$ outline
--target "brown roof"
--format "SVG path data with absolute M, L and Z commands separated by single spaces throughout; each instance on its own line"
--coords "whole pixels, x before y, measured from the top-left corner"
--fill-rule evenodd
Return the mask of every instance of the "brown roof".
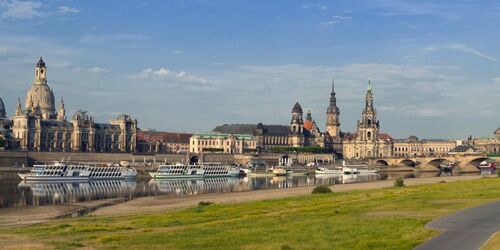
M 384 140 L 392 140 L 392 138 L 389 134 L 385 133 L 379 133 L 379 135 L 378 133 L 379 139 Z
M 138 141 L 154 142 L 158 142 L 158 141 L 162 142 L 175 143 L 182 143 L 189 144 L 190 136 L 191 138 L 192 134 L 186 133 L 177 133 L 167 132 L 145 131 L 138 131 L 137 133 L 137 137 Z

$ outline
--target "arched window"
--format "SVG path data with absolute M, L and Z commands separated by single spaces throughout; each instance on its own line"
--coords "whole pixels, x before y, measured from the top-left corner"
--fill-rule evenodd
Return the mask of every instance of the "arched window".
M 370 140 L 371 140 L 371 133 L 369 130 L 367 133 L 367 139 Z

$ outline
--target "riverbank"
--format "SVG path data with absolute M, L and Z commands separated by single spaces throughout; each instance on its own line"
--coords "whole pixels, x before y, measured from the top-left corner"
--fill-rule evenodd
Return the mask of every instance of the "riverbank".
M 268 190 L 237 193 L 217 194 L 226 197 L 223 201 L 209 195 L 187 197 L 179 205 L 161 204 L 170 202 L 162 198 L 142 198 L 142 206 L 137 203 L 139 199 L 98 210 L 89 216 L 54 220 L 38 225 L 16 228 L 8 227 L 0 230 L 0 243 L 5 247 L 17 248 L 23 245 L 4 245 L 10 242 L 36 242 L 39 248 L 57 247 L 62 248 L 84 247 L 95 248 L 117 248 L 125 246 L 132 248 L 177 248 L 232 249 L 236 248 L 255 249 L 297 249 L 308 248 L 323 249 L 338 248 L 361 249 L 379 248 L 388 249 L 410 249 L 437 234 L 437 231 L 425 228 L 425 224 L 436 218 L 463 208 L 485 203 L 500 198 L 500 178 L 477 179 L 477 176 L 463 176 L 414 179 L 406 179 L 407 188 L 384 188 L 392 185 L 392 181 L 341 185 L 334 186 L 335 194 L 309 195 L 311 188 L 294 188 L 282 190 Z M 275 191 L 288 192 L 288 197 L 284 198 L 274 196 Z M 201 200 L 215 203 L 198 205 Z
M 51 205 L 47 205 L 31 207 L 20 207 L 0 209 L 0 227 L 6 227 L 35 224 L 43 222 L 70 214 L 76 214 L 83 211 L 99 216 L 122 215 L 155 212 L 196 206 L 200 201 L 209 201 L 222 204 L 225 203 L 238 203 L 259 200 L 281 198 L 310 194 L 314 187 L 293 187 L 295 188 L 255 190 L 241 192 L 223 193 L 210 193 L 188 196 L 168 196 L 140 197 L 120 204 L 120 199 L 108 199 L 88 201 L 69 204 Z M 334 192 L 341 192 L 353 190 L 365 190 L 389 187 L 393 186 L 393 179 L 373 182 L 356 183 L 337 185 L 333 188 Z M 413 178 L 405 179 L 407 185 L 413 185 L 433 183 L 437 183 L 443 180 L 450 182 L 464 180 L 469 180 L 481 178 L 480 176 L 451 176 L 447 177 L 435 177 Z

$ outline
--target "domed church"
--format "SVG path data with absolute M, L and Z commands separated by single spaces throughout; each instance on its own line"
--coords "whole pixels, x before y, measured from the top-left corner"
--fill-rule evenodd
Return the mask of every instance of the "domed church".
M 12 125 L 10 147 L 14 149 L 32 151 L 90 152 L 135 152 L 136 143 L 137 121 L 126 115 L 120 115 L 115 119 L 110 120 L 109 124 L 95 122 L 93 117 L 89 116 L 86 111 L 78 110 L 71 120 L 67 120 L 64 102 L 62 98 L 56 112 L 55 100 L 53 91 L 47 84 L 47 66 L 41 56 L 35 67 L 35 76 L 33 84 L 27 92 L 25 102 L 25 108 L 23 109 L 19 98 L 15 113 L 12 117 Z M 0 102 L 0 117 L 5 117 L 5 111 L 3 107 L 3 102 Z

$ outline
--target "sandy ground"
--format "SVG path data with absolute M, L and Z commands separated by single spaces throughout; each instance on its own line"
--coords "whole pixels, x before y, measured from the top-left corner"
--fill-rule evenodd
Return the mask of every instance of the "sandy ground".
M 227 193 L 215 193 L 181 197 L 169 197 L 165 196 L 151 197 L 145 197 L 139 198 L 119 204 L 99 209 L 90 214 L 99 216 L 122 215 L 129 214 L 148 213 L 195 206 L 201 201 L 209 201 L 217 203 L 238 203 L 257 200 L 270 199 L 310 194 L 314 187 L 297 187 L 299 188 L 275 189 Z M 335 192 L 339 192 L 353 190 L 361 190 L 385 188 L 393 186 L 394 180 L 386 180 L 382 181 L 336 185 L 332 190 Z M 449 177 L 437 177 L 404 179 L 406 185 L 414 185 L 432 183 L 438 183 L 443 180 L 447 182 L 478 179 L 482 176 L 453 176 Z
M 84 209 L 102 206 L 104 204 L 116 202 L 117 199 L 110 199 L 106 200 L 98 200 L 79 203 L 55 205 L 47 205 L 35 207 L 24 207 L 0 209 L 0 227 L 11 227 L 16 226 L 29 225 L 43 222 L 62 216 L 71 214 Z

